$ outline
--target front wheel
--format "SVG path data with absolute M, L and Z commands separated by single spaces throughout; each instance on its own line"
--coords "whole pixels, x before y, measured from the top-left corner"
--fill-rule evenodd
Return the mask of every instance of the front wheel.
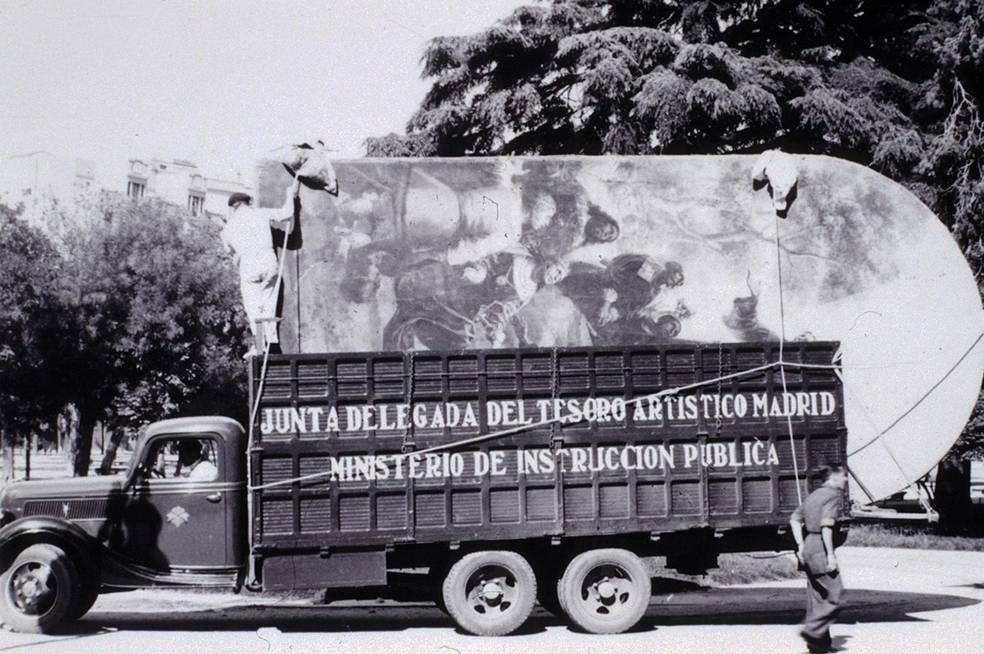
M 589 632 L 599 634 L 611 634 L 623 632 L 636 624 L 647 610 L 651 597 L 651 581 L 648 571 L 639 557 L 627 550 L 611 548 L 591 550 L 580 554 L 571 561 L 558 583 L 558 597 L 569 618 L 578 626 Z
M 61 548 L 47 544 L 37 544 L 24 549 L 0 578 L 0 617 L 5 624 L 15 631 L 33 633 L 51 633 L 65 621 L 70 620 L 79 600 L 80 580 L 77 568 Z
M 521 626 L 531 614 L 536 596 L 536 577 L 530 565 L 525 558 L 515 552 L 505 551 L 482 551 L 465 555 L 451 567 L 443 583 L 443 599 L 449 613 L 461 628 L 475 635 L 496 636 L 509 634 Z
M 85 615 L 92 607 L 98 598 L 100 587 L 98 581 L 88 580 L 90 581 L 82 582 L 78 600 L 67 617 L 70 620 L 77 620 Z

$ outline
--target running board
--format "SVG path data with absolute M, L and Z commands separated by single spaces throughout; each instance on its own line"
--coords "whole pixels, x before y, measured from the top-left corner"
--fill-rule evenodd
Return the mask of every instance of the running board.
M 237 568 L 210 569 L 201 571 L 187 570 L 176 570 L 160 571 L 111 556 L 106 556 L 103 562 L 102 584 L 114 588 L 175 587 L 226 588 L 236 588 L 240 582 L 241 570 Z

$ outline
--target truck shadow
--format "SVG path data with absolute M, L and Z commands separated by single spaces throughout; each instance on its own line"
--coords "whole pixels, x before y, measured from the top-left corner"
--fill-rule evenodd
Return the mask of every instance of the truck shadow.
M 284 632 L 398 631 L 416 628 L 454 628 L 452 620 L 434 606 L 424 603 L 380 603 L 363 601 L 328 605 L 269 605 L 257 604 L 201 610 L 140 613 L 95 610 L 76 625 L 75 632 L 99 632 L 109 629 L 125 631 L 252 631 L 265 627 L 275 627 Z M 802 620 L 805 601 L 804 590 L 797 588 L 718 588 L 677 592 L 654 596 L 647 613 L 633 631 L 650 631 L 663 626 L 686 625 L 794 625 Z M 847 604 L 838 621 L 843 624 L 932 621 L 932 617 L 915 614 L 972 606 L 981 602 L 972 598 L 955 595 L 864 590 L 849 590 Z M 534 634 L 567 622 L 537 608 L 518 634 Z

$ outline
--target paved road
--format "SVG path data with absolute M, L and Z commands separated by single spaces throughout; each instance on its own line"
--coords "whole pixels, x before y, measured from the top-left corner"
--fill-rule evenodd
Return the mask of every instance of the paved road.
M 262 604 L 258 595 L 204 595 L 171 591 L 139 591 L 102 597 L 74 633 L 55 637 L 0 633 L 0 652 L 92 653 L 229 652 L 240 654 L 330 652 L 420 652 L 433 654 L 531 652 L 594 653 L 647 652 L 770 653 L 806 651 L 796 636 L 796 623 L 802 618 L 802 582 L 791 581 L 716 589 L 687 589 L 655 596 L 646 617 L 633 632 L 612 637 L 577 633 L 539 608 L 519 634 L 497 640 L 463 635 L 437 608 L 421 605 L 374 604 L 314 606 L 303 599 Z M 834 629 L 835 643 L 852 652 L 978 653 L 984 651 L 984 553 L 858 548 L 844 548 L 839 551 L 851 603 Z

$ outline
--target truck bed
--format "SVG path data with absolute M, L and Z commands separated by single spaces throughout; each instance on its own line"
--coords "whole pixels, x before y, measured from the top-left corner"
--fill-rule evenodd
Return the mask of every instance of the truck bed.
M 785 406 L 779 366 L 741 374 L 779 360 L 779 343 L 675 344 L 643 347 L 528 349 L 450 352 L 271 355 L 252 432 L 253 542 L 258 551 L 378 547 L 400 544 L 668 532 L 703 527 L 720 529 L 783 524 L 797 504 L 797 470 L 805 497 L 807 470 L 828 462 L 844 462 L 846 433 L 840 381 L 832 366 L 837 342 L 797 342 L 784 345 L 784 361 L 821 367 L 786 366 Z M 251 386 L 253 400 L 260 391 L 260 359 L 253 359 Z M 695 385 L 654 399 L 653 393 Z M 791 448 L 787 419 L 791 420 L 795 457 Z M 595 420 L 575 419 L 593 411 Z

